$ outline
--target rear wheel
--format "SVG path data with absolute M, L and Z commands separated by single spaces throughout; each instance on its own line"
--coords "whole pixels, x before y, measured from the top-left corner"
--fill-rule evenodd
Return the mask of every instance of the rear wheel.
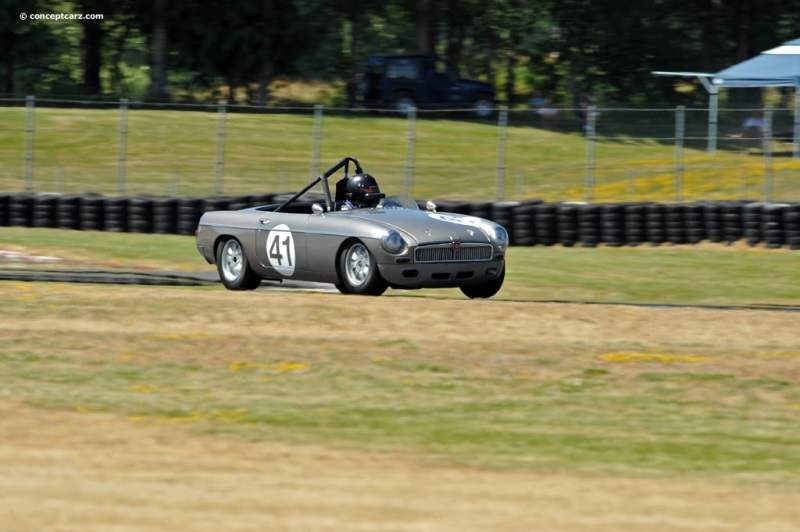
M 460 288 L 462 292 L 471 299 L 480 298 L 489 298 L 495 295 L 501 288 L 504 282 L 505 272 L 505 268 L 502 273 L 495 279 L 487 283 L 477 285 L 463 286 Z
M 361 241 L 353 241 L 346 246 L 340 256 L 339 265 L 339 272 L 340 282 L 336 286 L 341 292 L 346 293 L 377 296 L 383 294 L 388 287 L 388 283 L 381 277 L 374 257 Z
M 486 96 L 478 96 L 473 102 L 473 112 L 477 117 L 482 118 L 487 118 L 491 117 L 494 110 L 494 104 L 490 98 Z
M 245 251 L 240 242 L 234 237 L 219 244 L 218 251 L 216 255 L 218 271 L 224 286 L 230 290 L 255 290 L 260 284 L 262 279 L 251 268 Z
M 405 116 L 410 112 L 411 108 L 416 106 L 415 102 L 409 94 L 405 93 L 399 93 L 395 98 L 393 102 L 394 109 L 402 115 Z

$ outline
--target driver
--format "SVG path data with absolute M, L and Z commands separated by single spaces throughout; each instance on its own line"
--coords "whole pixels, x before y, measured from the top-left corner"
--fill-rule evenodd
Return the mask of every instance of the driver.
M 377 182 L 374 177 L 369 174 L 361 173 L 354 176 L 347 181 L 343 201 L 337 203 L 336 210 L 344 210 L 362 208 L 369 208 L 376 207 L 385 196 L 385 194 L 381 193 Z

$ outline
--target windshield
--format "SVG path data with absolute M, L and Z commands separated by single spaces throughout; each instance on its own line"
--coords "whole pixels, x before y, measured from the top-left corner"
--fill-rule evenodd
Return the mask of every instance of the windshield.
M 412 197 L 403 195 L 396 195 L 385 198 L 378 206 L 378 208 L 389 209 L 400 209 L 419 210 L 419 206 L 415 200 Z

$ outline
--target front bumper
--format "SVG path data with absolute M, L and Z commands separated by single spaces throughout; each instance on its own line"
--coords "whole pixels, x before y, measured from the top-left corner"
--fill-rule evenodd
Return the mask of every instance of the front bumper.
M 397 264 L 393 263 L 386 263 L 378 265 L 381 276 L 393 287 L 413 289 L 418 288 L 432 288 L 455 287 L 483 284 L 495 280 L 503 273 L 505 266 L 505 260 L 492 260 L 488 261 L 462 262 L 416 263 Z

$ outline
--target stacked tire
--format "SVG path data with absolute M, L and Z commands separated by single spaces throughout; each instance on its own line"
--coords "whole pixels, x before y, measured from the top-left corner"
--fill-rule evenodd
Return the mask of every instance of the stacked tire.
M 61 229 L 82 230 L 81 209 L 81 195 L 64 195 L 57 198 L 56 207 L 56 227 Z
M 514 216 L 513 223 L 514 231 L 518 245 L 523 246 L 533 246 L 538 243 L 536 236 L 535 215 L 538 205 L 536 204 L 522 203 L 514 209 Z
M 705 229 L 703 217 L 703 206 L 699 204 L 688 204 L 683 206 L 685 237 L 685 243 L 694 245 L 705 240 Z
M 665 206 L 661 204 L 649 204 L 645 209 L 645 225 L 647 240 L 654 246 L 660 246 L 666 241 Z
M 739 203 L 733 202 L 724 204 L 722 209 L 723 241 L 730 245 L 741 239 L 743 235 L 742 218 L 743 206 Z
M 173 197 L 161 197 L 153 199 L 152 206 L 152 213 L 153 221 L 152 228 L 154 233 L 159 234 L 175 234 L 177 231 L 177 210 L 178 200 Z
M 148 197 L 133 197 L 129 199 L 128 210 L 128 231 L 134 233 L 153 233 L 153 222 L 152 199 Z
M 519 202 L 496 202 L 491 204 L 490 215 L 489 219 L 505 228 L 509 235 L 510 245 L 518 245 L 516 233 L 513 221 L 513 217 L 514 209 L 519 206 Z
M 105 201 L 103 216 L 103 226 L 105 231 L 114 232 L 128 232 L 128 198 L 124 197 L 107 197 Z
M 686 230 L 684 218 L 684 205 L 680 204 L 669 204 L 665 206 L 665 224 L 666 238 L 669 243 L 673 245 L 681 245 L 686 243 Z
M 558 205 L 543 203 L 536 206 L 536 210 L 534 214 L 534 221 L 536 233 L 536 239 L 540 245 L 553 246 L 558 242 Z
M 4 227 L 9 226 L 9 205 L 11 197 L 11 194 L 0 194 L 0 226 Z
M 194 235 L 196 229 L 200 218 L 202 215 L 202 198 L 192 197 L 178 198 L 176 209 L 176 214 L 177 234 L 188 236 Z
M 601 239 L 604 244 L 610 247 L 621 247 L 624 243 L 624 206 L 620 204 L 603 204 L 600 213 L 601 235 Z
M 629 204 L 625 206 L 625 240 L 628 245 L 634 247 L 639 245 L 646 241 L 647 237 L 647 229 L 646 204 Z
M 785 204 L 769 204 L 764 207 L 763 214 L 764 230 L 766 245 L 767 249 L 776 249 L 781 248 L 784 244 L 783 212 L 789 206 Z
M 40 194 L 33 197 L 31 203 L 31 220 L 29 226 L 37 228 L 52 228 L 56 227 L 56 208 L 57 196 L 53 194 Z
M 558 206 L 557 220 L 558 232 L 558 242 L 566 247 L 572 247 L 578 242 L 579 236 L 579 215 L 581 204 L 575 203 L 563 203 Z
M 578 235 L 583 247 L 592 248 L 596 247 L 600 242 L 600 205 L 596 204 L 584 204 L 579 208 L 578 217 Z
M 471 206 L 471 215 L 474 216 L 486 219 L 490 219 L 491 215 L 491 202 L 473 202 Z
M 80 197 L 79 207 L 80 211 L 81 227 L 82 230 L 97 231 L 102 231 L 104 227 L 105 198 L 97 195 L 86 195 Z
M 786 236 L 786 242 L 791 250 L 800 250 L 800 204 L 793 204 L 787 206 L 783 212 L 784 232 Z
M 33 215 L 33 195 L 29 194 L 19 194 L 11 197 L 9 201 L 9 226 L 32 227 Z
M 742 224 L 743 236 L 749 246 L 753 247 L 762 242 L 764 237 L 763 224 L 763 216 L 764 204 L 760 203 L 747 203 L 742 208 Z
M 723 241 L 722 220 L 721 212 L 722 213 L 721 205 L 717 203 L 708 203 L 703 205 L 703 220 L 706 238 L 711 242 L 718 243 Z
M 601 243 L 611 247 L 626 245 L 636 246 L 646 242 L 658 245 L 668 242 L 674 244 L 696 244 L 702 241 L 734 243 L 744 238 L 749 246 L 763 244 L 772 249 L 786 246 L 800 250 L 800 204 L 717 201 L 683 204 L 631 203 L 620 204 L 544 203 L 539 200 L 516 202 L 475 202 L 439 200 L 438 211 L 471 215 L 495 221 L 507 229 L 513 246 L 552 245 L 595 247 Z M 103 197 L 95 194 L 79 195 L 0 193 L 0 226 L 16 226 L 101 231 L 193 235 L 203 212 L 235 210 L 277 203 L 291 196 L 267 194 L 226 197 Z

